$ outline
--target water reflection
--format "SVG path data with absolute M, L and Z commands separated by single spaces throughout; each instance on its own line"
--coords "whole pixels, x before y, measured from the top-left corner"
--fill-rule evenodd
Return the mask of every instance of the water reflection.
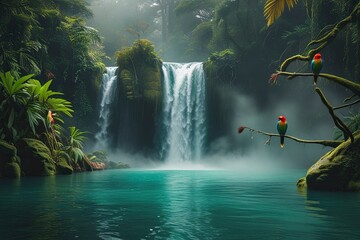
M 212 218 L 210 210 L 211 206 L 211 198 L 208 197 L 206 190 L 208 186 L 205 179 L 198 176 L 202 174 L 202 172 L 171 171 L 167 173 L 165 178 L 166 186 L 165 195 L 166 205 L 164 206 L 165 220 L 164 228 L 170 233 L 170 239 L 212 239 L 219 234 L 217 229 L 212 226 Z
M 360 239 L 360 232 L 358 220 L 358 216 L 360 215 L 360 193 L 348 192 L 327 192 L 306 190 L 302 190 L 300 193 L 305 199 L 305 209 L 311 216 L 322 221 L 323 225 L 319 230 L 323 229 L 321 234 L 325 236 L 342 238 L 342 236 L 348 236 L 348 238 Z
M 360 193 L 331 193 L 306 191 L 298 193 L 294 181 L 304 173 L 270 174 L 261 175 L 215 171 L 109 171 L 44 178 L 26 178 L 19 180 L 0 180 L 0 239 L 7 239 L 360 239 L 360 232 L 357 219 L 360 214 Z

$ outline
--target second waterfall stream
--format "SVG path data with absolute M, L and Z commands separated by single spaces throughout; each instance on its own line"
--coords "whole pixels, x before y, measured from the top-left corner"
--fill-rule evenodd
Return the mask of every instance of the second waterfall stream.
M 164 62 L 162 68 L 164 77 L 163 84 L 163 107 L 161 128 L 162 126 L 161 143 L 162 143 L 160 156 L 169 164 L 177 164 L 187 162 L 193 162 L 200 159 L 203 153 L 206 136 L 206 115 L 205 92 L 205 78 L 203 68 L 203 64 L 199 62 L 185 64 Z

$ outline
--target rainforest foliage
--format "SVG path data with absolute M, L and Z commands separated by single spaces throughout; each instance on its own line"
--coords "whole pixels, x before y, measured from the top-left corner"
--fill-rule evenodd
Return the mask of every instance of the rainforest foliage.
M 25 159 L 37 151 L 41 157 L 39 168 L 46 168 L 51 174 L 61 165 L 64 172 L 74 168 L 86 167 L 75 164 L 85 158 L 81 151 L 85 132 L 71 127 L 69 135 L 61 135 L 60 125 L 66 116 L 74 115 L 75 120 L 68 119 L 62 127 L 66 129 L 75 122 L 88 129 L 96 129 L 96 110 L 97 96 L 104 67 L 103 61 L 105 57 L 102 38 L 97 30 L 86 23 L 93 16 L 89 6 L 107 7 L 100 17 L 128 17 L 127 21 L 116 21 L 112 18 L 107 18 L 112 25 L 106 25 L 103 29 L 108 56 L 116 56 L 116 63 L 119 67 L 118 74 L 122 80 L 118 82 L 119 91 L 123 91 L 124 98 L 116 100 L 126 102 L 123 109 L 119 109 L 116 119 L 120 121 L 121 113 L 133 113 L 120 127 L 113 124 L 110 129 L 119 131 L 121 135 L 130 137 L 123 142 L 135 141 L 141 146 L 145 142 L 134 139 L 131 124 L 144 123 L 139 120 L 133 121 L 141 113 L 151 119 L 151 127 L 138 128 L 139 134 L 149 130 L 147 143 L 153 141 L 155 114 L 159 109 L 158 101 L 161 94 L 160 56 L 167 61 L 204 61 L 207 79 L 209 111 L 209 142 L 222 136 L 226 130 L 226 120 L 232 116 L 231 108 L 223 102 L 218 90 L 226 85 L 243 92 L 256 94 L 255 104 L 265 109 L 273 97 L 261 80 L 267 78 L 280 63 L 284 62 L 280 70 L 285 70 L 288 56 L 305 56 L 305 64 L 290 65 L 291 72 L 306 72 L 313 50 L 319 50 L 326 58 L 326 67 L 333 70 L 334 74 L 358 82 L 360 78 L 360 20 L 359 13 L 352 14 L 352 19 L 345 24 L 341 21 L 348 17 L 359 6 L 359 1 L 337 0 L 220 0 L 136 0 L 132 1 L 112 0 L 105 1 L 97 0 L 1 0 L 0 5 L 0 68 L 1 75 L 0 96 L 1 121 L 0 132 L 2 151 L 11 161 L 1 163 L 3 171 L 15 173 L 20 169 L 24 174 Z M 353 111 L 345 121 L 353 133 L 359 129 L 359 112 Z M 55 125 L 51 125 L 45 117 L 50 109 L 55 113 Z M 74 141 L 77 137 L 81 142 Z
M 0 2 L 0 109 L 0 176 L 41 175 L 52 175 L 56 173 L 69 173 L 79 170 L 91 169 L 83 151 L 86 132 L 81 131 L 75 127 L 70 127 L 68 133 L 66 130 L 71 122 L 69 118 L 64 122 L 66 117 L 72 117 L 75 107 L 78 118 L 76 122 L 81 124 L 81 117 L 91 116 L 94 112 L 96 99 L 88 97 L 96 94 L 105 67 L 102 62 L 103 54 L 100 36 L 96 30 L 86 25 L 85 18 L 93 16 L 85 0 L 66 1 L 49 0 L 5 0 Z M 54 123 L 50 122 L 48 115 L 50 111 L 54 114 Z M 74 101 L 74 106 L 69 101 Z
M 81 131 L 75 127 L 70 127 L 67 134 L 62 126 L 65 116 L 71 117 L 73 112 L 72 106 L 70 102 L 60 97 L 64 93 L 51 91 L 50 87 L 52 79 L 43 84 L 37 80 L 32 78 L 34 75 L 28 75 L 18 78 L 9 71 L 5 73 L 0 73 L 0 109 L 1 113 L 0 120 L 0 176 L 17 177 L 24 175 L 53 175 L 58 172 L 65 173 L 70 173 L 85 167 L 86 158 L 82 149 L 86 133 Z
M 49 0 L 5 0 L 0 2 L 0 72 L 9 72 L 16 77 L 32 73 L 42 82 L 53 80 L 52 87 L 65 93 L 67 99 L 74 102 L 74 106 L 80 116 L 84 117 L 95 108 L 95 99 L 87 97 L 96 94 L 105 66 L 102 62 L 103 54 L 100 36 L 96 30 L 86 25 L 85 18 L 93 16 L 85 0 L 67 1 Z M 77 101 L 76 97 L 80 95 L 80 101 Z

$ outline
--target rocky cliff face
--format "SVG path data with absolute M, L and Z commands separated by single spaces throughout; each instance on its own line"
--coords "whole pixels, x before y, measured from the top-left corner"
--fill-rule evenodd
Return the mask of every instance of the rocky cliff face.
M 343 143 L 323 156 L 320 160 L 310 167 L 305 177 L 299 180 L 298 187 L 306 187 L 309 189 L 333 191 L 360 191 L 360 132 L 355 133 L 355 141 L 351 144 L 350 140 Z
M 161 62 L 156 55 L 152 44 L 146 40 L 139 40 L 131 47 L 118 52 L 117 56 L 118 70 L 117 74 L 118 78 L 117 83 L 117 99 L 115 99 L 113 108 L 113 120 L 109 127 L 112 137 L 110 140 L 114 148 L 121 148 L 131 153 L 138 152 L 142 152 L 152 154 L 156 148 L 155 136 L 156 132 L 157 119 L 161 110 L 162 101 L 161 66 Z

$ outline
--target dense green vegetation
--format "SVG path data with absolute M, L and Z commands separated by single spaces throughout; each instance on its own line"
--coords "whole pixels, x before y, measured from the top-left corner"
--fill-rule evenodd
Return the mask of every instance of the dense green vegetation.
M 65 124 L 65 117 L 72 117 L 75 108 L 77 114 L 76 122 L 82 124 L 81 119 L 94 116 L 96 99 L 88 97 L 97 93 L 104 68 L 102 61 L 103 54 L 100 37 L 96 29 L 86 26 L 85 18 L 92 16 L 87 3 L 83 0 L 70 1 L 44 0 L 29 1 L 25 0 L 6 0 L 0 2 L 0 75 L 1 79 L 0 84 L 0 139 L 1 143 L 0 176 L 41 175 L 52 175 L 56 173 L 69 173 L 79 170 L 91 169 L 83 151 L 85 137 L 85 133 L 74 127 L 70 127 L 69 134 L 64 130 L 72 123 L 69 118 Z M 53 111 L 55 123 L 51 123 L 47 116 L 49 111 Z M 95 122 L 90 123 L 82 126 L 88 128 Z M 74 101 L 74 108 L 70 102 Z
M 4 73 L 10 71 L 12 75 L 17 76 L 25 75 L 32 73 L 42 82 L 52 79 L 54 88 L 63 92 L 70 101 L 74 102 L 74 108 L 82 118 L 88 116 L 92 117 L 92 113 L 95 108 L 96 99 L 87 97 L 97 93 L 104 67 L 102 60 L 103 55 L 100 36 L 94 28 L 86 26 L 85 17 L 93 16 L 85 0 L 70 1 L 44 0 L 29 1 L 25 0 L 5 0 L 0 3 L 1 14 L 0 29 L 0 72 Z
M 107 55 L 116 57 L 119 80 L 117 86 L 119 97 L 114 104 L 122 106 L 114 115 L 114 121 L 110 127 L 117 137 L 111 140 L 114 146 L 124 145 L 141 146 L 150 151 L 154 149 L 154 140 L 156 121 L 161 105 L 161 59 L 168 61 L 204 61 L 207 80 L 209 131 L 209 142 L 226 134 L 228 130 L 227 121 L 234 114 L 228 100 L 221 97 L 222 90 L 227 87 L 253 96 L 255 106 L 262 110 L 271 105 L 271 100 L 275 98 L 263 82 L 279 65 L 291 56 L 303 56 L 304 64 L 292 64 L 288 70 L 294 72 L 308 72 L 308 63 L 315 51 L 319 51 L 326 56 L 326 66 L 332 73 L 358 82 L 360 78 L 360 19 L 358 11 L 352 15 L 351 20 L 340 26 L 336 25 L 348 16 L 358 7 L 359 1 L 336 0 L 269 1 L 237 0 L 138 0 L 134 1 L 114 0 L 105 1 L 95 0 L 2 0 L 0 4 L 0 71 L 1 75 L 0 90 L 0 107 L 1 175 L 12 175 L 51 174 L 89 168 L 89 164 L 83 150 L 86 131 L 96 129 L 97 96 L 105 66 L 103 62 L 106 57 L 100 34 L 96 29 L 88 26 L 86 21 L 93 15 L 89 7 L 107 7 L 100 17 L 111 15 L 128 17 L 126 21 L 109 19 L 104 33 Z M 355 107 L 344 121 L 352 132 L 359 130 L 359 113 Z M 55 125 L 51 124 L 46 116 L 49 110 L 54 111 Z M 29 158 L 38 160 L 41 164 L 30 171 L 32 164 L 26 162 Z M 279 70 L 284 71 L 288 64 L 286 60 Z M 308 106 L 301 105 L 297 110 L 301 111 Z M 75 122 L 83 131 L 73 127 Z M 69 127 L 70 133 L 64 133 Z
M 0 119 L 0 136 L 1 148 L 0 152 L 1 156 L 0 161 L 0 176 L 11 176 L 18 177 L 21 175 L 53 175 L 58 171 L 60 172 L 71 173 L 74 169 L 84 167 L 85 155 L 82 150 L 85 138 L 84 133 L 74 127 L 70 127 L 70 133 L 67 135 L 61 125 L 64 121 L 64 116 L 72 116 L 73 109 L 70 102 L 57 96 L 64 94 L 50 90 L 51 80 L 42 85 L 38 80 L 32 78 L 34 75 L 27 75 L 17 79 L 8 72 L 4 73 L 0 73 L 0 90 L 1 94 L 0 103 L 0 110 L 2 113 Z M 56 114 L 52 120 L 52 111 Z

